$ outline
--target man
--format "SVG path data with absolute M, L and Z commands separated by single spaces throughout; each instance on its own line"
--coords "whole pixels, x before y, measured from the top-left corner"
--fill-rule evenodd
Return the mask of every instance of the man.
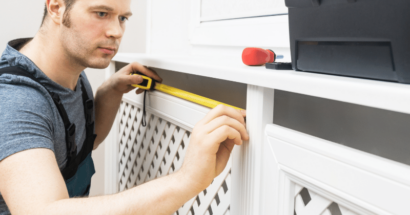
M 1 57 L 0 66 L 3 73 L 0 78 L 0 214 L 97 214 L 171 214 L 187 201 L 206 188 L 225 167 L 234 146 L 249 138 L 245 128 L 244 118 L 245 113 L 223 106 L 219 106 L 211 111 L 195 126 L 182 168 L 175 173 L 114 195 L 86 198 L 68 198 L 74 196 L 88 196 L 89 181 L 94 171 L 92 161 L 87 150 L 96 149 L 110 131 L 123 94 L 133 89 L 132 84 L 138 84 L 142 82 L 141 76 L 129 76 L 130 73 L 138 71 L 159 81 L 162 79 L 153 71 L 137 63 L 133 63 L 125 67 L 114 75 L 99 88 L 93 106 L 91 89 L 83 70 L 88 67 L 97 68 L 105 68 L 116 53 L 125 29 L 125 22 L 131 16 L 130 7 L 131 0 L 47 0 L 44 20 L 40 29 L 33 39 L 23 39 L 11 41 Z M 95 105 L 95 119 L 92 111 Z

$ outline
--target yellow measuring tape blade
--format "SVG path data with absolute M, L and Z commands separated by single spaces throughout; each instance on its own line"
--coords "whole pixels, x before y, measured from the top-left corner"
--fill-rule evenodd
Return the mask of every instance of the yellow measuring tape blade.
M 214 108 L 220 104 L 222 104 L 226 106 L 231 107 L 238 110 L 242 110 L 242 108 L 240 108 L 233 106 L 214 100 L 195 94 L 176 88 L 159 83 L 156 82 L 155 85 L 154 89 L 186 100 L 205 106 L 210 108 Z M 140 75 L 144 80 L 144 82 L 139 85 L 131 85 L 142 89 L 150 89 L 152 84 L 153 84 L 151 78 L 143 75 L 137 74 Z M 138 75 L 136 74 L 130 74 L 133 75 Z
M 231 107 L 235 109 L 242 110 L 242 108 L 240 108 L 233 106 L 214 100 L 195 94 L 176 88 L 159 83 L 156 83 L 155 88 L 157 90 L 177 97 L 196 103 L 210 108 L 214 108 L 220 104 Z

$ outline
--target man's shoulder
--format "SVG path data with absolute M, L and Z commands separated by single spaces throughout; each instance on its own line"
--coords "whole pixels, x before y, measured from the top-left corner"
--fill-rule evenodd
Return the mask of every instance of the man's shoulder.
M 0 140 L 0 161 L 13 154 L 25 150 L 35 148 L 46 148 L 54 150 L 53 138 L 55 114 L 51 107 L 52 100 L 45 89 L 38 83 L 26 77 L 7 74 L 0 75 L 0 120 Z
M 48 111 L 50 106 L 51 98 L 48 94 L 45 88 L 35 81 L 28 78 L 14 75 L 6 74 L 0 75 L 0 99 L 1 101 L 0 106 L 4 110 L 3 108 L 9 108 L 18 109 L 24 107 L 39 111 L 40 112 L 47 112 L 48 114 L 52 113 Z

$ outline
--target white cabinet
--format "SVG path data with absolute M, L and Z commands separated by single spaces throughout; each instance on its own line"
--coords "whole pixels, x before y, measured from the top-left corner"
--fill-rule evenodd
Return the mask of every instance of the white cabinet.
M 137 61 L 154 68 L 178 71 L 187 75 L 197 75 L 247 84 L 247 126 L 251 139 L 242 146 L 235 148 L 232 157 L 232 166 L 228 166 L 224 173 L 203 193 L 186 204 L 178 213 L 183 214 L 192 214 L 191 208 L 197 214 L 225 214 L 228 210 L 232 214 L 308 214 L 406 214 L 409 209 L 407 203 L 410 199 L 410 167 L 404 164 L 272 124 L 274 105 L 274 89 L 283 90 L 371 106 L 410 114 L 409 101 L 401 98 L 410 98 L 410 86 L 406 85 L 369 80 L 289 71 L 279 71 L 272 73 L 261 68 L 252 68 L 232 63 L 229 68 L 224 64 L 218 65 L 218 60 L 204 65 L 203 58 L 139 54 L 120 54 L 113 60 L 121 62 L 130 62 Z M 180 167 L 184 154 L 183 145 L 189 143 L 189 132 L 197 121 L 202 118 L 209 109 L 157 92 L 149 94 L 147 114 L 148 128 L 140 127 L 141 119 L 142 98 L 131 93 L 125 96 L 117 122 L 115 142 L 107 151 L 119 165 L 120 170 L 114 168 L 107 170 L 108 177 L 113 177 L 114 188 L 110 188 L 112 193 L 174 171 Z M 211 58 L 205 62 L 212 62 Z
M 244 1 L 182 0 L 171 3 L 165 0 L 149 0 L 147 37 L 148 54 L 117 54 L 107 72 L 107 77 L 115 72 L 115 62 L 129 63 L 135 61 L 147 66 L 190 76 L 197 76 L 238 83 L 247 86 L 246 96 L 247 126 L 251 139 L 242 146 L 235 148 L 229 165 L 208 189 L 185 204 L 176 214 L 223 214 L 246 215 L 268 214 L 289 215 L 408 214 L 410 198 L 410 166 L 401 163 L 273 124 L 275 104 L 274 99 L 275 90 L 279 90 L 397 112 L 410 115 L 410 86 L 378 81 L 291 71 L 273 71 L 260 67 L 248 67 L 242 64 L 240 57 L 241 51 L 245 46 L 256 46 L 273 49 L 287 55 L 289 60 L 289 47 L 287 15 L 284 15 L 284 1 Z M 131 93 L 125 96 L 115 124 L 106 147 L 106 193 L 114 193 L 174 171 L 181 166 L 191 130 L 195 124 L 210 109 L 157 92 L 149 93 L 147 105 L 147 127 L 141 127 L 142 98 Z M 264 17 L 255 17 L 251 14 L 258 14 Z M 162 5 L 170 6 L 166 10 Z

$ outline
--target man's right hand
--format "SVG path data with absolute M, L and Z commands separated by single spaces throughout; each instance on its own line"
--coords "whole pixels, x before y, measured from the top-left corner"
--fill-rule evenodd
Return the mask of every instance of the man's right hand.
M 222 105 L 219 105 L 208 113 L 203 119 L 196 124 L 193 130 L 183 165 L 180 171 L 197 192 L 199 192 L 205 189 L 210 185 L 214 178 L 220 174 L 225 168 L 233 149 L 234 145 L 241 145 L 243 140 L 248 140 L 249 136 L 247 132 L 244 118 L 246 115 L 246 110 L 237 110 L 233 108 Z

